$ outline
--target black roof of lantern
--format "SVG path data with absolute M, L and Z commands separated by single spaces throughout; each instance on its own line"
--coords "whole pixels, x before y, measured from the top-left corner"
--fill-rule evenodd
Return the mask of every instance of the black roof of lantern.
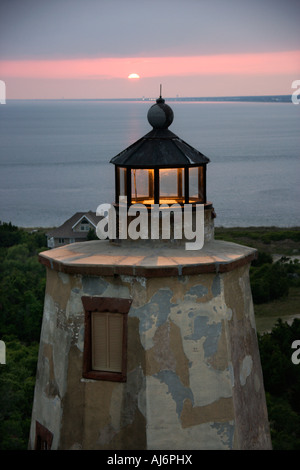
M 185 142 L 169 130 L 168 128 L 173 121 L 173 111 L 160 96 L 149 110 L 147 116 L 149 122 L 153 129 L 140 139 L 111 159 L 110 163 L 123 167 L 144 168 L 153 168 L 155 167 L 166 168 L 198 166 L 209 163 L 210 159 Z

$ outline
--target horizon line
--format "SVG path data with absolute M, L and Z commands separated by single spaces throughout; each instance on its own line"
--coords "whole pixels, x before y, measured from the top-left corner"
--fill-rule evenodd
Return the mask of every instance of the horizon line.
M 214 96 L 207 97 L 199 96 L 182 97 L 178 96 L 172 97 L 164 97 L 163 99 L 167 101 L 181 101 L 198 100 L 205 101 L 228 100 L 232 100 L 234 101 L 243 99 L 244 100 L 274 99 L 283 99 L 292 98 L 293 94 L 274 94 L 272 95 L 236 95 Z M 114 98 L 63 98 L 65 97 L 57 98 L 6 98 L 6 102 L 9 101 L 147 101 L 154 101 L 158 98 L 151 97 L 147 97 L 141 96 L 143 97 L 120 98 L 122 97 Z

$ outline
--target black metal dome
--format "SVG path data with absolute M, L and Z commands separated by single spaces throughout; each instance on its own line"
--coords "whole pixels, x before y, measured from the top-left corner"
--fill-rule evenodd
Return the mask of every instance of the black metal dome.
M 174 117 L 173 111 L 170 106 L 166 105 L 164 99 L 160 97 L 156 100 L 156 104 L 151 107 L 148 112 L 147 117 L 150 124 L 155 129 L 166 129 L 172 124 Z

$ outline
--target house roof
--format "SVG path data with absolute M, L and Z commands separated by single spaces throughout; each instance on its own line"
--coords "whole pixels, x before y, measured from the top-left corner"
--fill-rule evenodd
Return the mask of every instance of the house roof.
M 60 226 L 48 232 L 47 235 L 48 237 L 61 238 L 73 238 L 80 239 L 80 238 L 84 239 L 88 236 L 86 231 L 80 232 L 81 231 L 75 232 L 73 231 L 73 227 L 85 217 L 95 228 L 100 220 L 102 219 L 102 216 L 97 216 L 95 212 L 90 211 L 86 212 L 77 212 Z

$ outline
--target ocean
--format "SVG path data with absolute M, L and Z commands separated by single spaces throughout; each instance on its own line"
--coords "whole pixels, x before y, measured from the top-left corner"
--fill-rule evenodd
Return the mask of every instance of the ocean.
M 0 105 L 0 220 L 22 227 L 57 227 L 78 211 L 95 210 L 99 204 L 114 202 L 114 166 L 108 162 L 117 154 L 151 130 L 147 117 L 148 110 L 153 103 L 148 101 L 87 101 L 83 100 L 37 101 L 8 100 L 5 105 Z M 224 102 L 169 102 L 174 112 L 174 120 L 169 130 L 210 158 L 207 170 L 207 194 L 216 211 L 215 225 L 227 227 L 240 226 L 300 226 L 300 183 L 300 106 L 288 103 Z

